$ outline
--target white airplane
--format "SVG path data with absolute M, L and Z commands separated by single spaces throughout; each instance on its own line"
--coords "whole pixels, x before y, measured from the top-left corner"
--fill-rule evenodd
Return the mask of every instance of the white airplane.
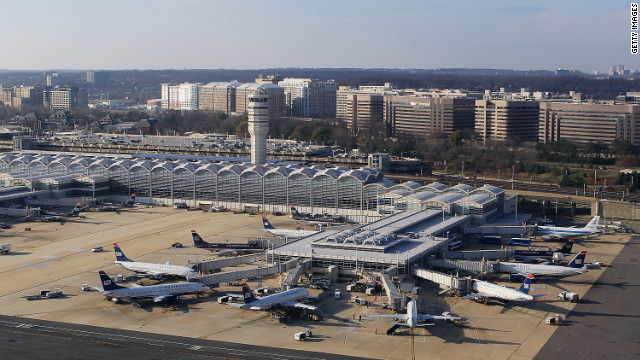
M 155 303 L 174 300 L 178 299 L 178 295 L 191 294 L 201 294 L 210 290 L 209 287 L 197 282 L 184 282 L 171 284 L 167 284 L 147 286 L 138 286 L 130 288 L 119 286 L 104 271 L 100 271 L 99 274 L 103 288 L 93 287 L 114 302 L 118 302 L 121 299 L 130 299 L 151 298 Z
M 528 301 L 536 298 L 545 296 L 546 294 L 529 295 L 529 291 L 532 289 L 531 284 L 533 276 L 529 274 L 519 289 L 508 287 L 481 280 L 474 279 L 472 290 L 474 292 L 461 298 L 466 299 L 483 300 L 485 304 L 489 298 L 492 298 L 509 301 Z
M 293 238 L 298 238 L 307 236 L 312 235 L 318 233 L 318 231 L 304 230 L 277 229 L 271 225 L 267 218 L 263 216 L 262 218 L 264 229 L 263 231 L 270 233 L 276 236 L 283 236 Z
M 394 325 L 399 326 L 403 326 L 411 328 L 434 325 L 433 320 L 444 320 L 450 322 L 461 319 L 460 317 L 452 316 L 449 312 L 445 312 L 441 315 L 420 315 L 417 311 L 416 300 L 412 299 L 407 305 L 407 314 L 385 315 L 363 315 L 364 317 L 379 318 L 389 318 L 399 322 Z
M 297 302 L 297 301 L 309 298 L 309 294 L 307 290 L 303 288 L 295 288 L 279 293 L 264 297 L 256 298 L 247 284 L 245 283 L 242 288 L 244 303 L 236 305 L 232 303 L 228 303 L 231 305 L 240 307 L 241 309 L 258 310 L 268 310 L 278 308 L 298 308 L 310 310 L 317 310 L 315 306 L 305 304 Z M 239 295 L 229 295 L 235 297 Z
M 581 228 L 575 227 L 577 226 L 571 227 L 545 226 L 537 226 L 536 234 L 541 235 L 549 235 L 552 237 L 560 238 L 571 237 L 588 236 L 592 234 L 596 234 L 601 233 L 601 229 L 598 228 L 599 216 L 595 216 L 587 225 Z
M 155 275 L 167 275 L 184 277 L 188 279 L 196 278 L 200 277 L 199 273 L 194 268 L 185 266 L 173 265 L 169 262 L 161 264 L 138 262 L 132 260 L 126 257 L 116 242 L 114 245 L 114 251 L 116 259 L 115 263 L 128 270 L 140 273 Z
M 582 251 L 576 255 L 568 265 L 564 266 L 524 263 L 500 262 L 498 268 L 497 272 L 504 273 L 517 274 L 523 276 L 533 275 L 534 276 L 550 276 L 561 277 L 581 274 L 587 272 L 587 269 L 584 263 L 587 251 Z

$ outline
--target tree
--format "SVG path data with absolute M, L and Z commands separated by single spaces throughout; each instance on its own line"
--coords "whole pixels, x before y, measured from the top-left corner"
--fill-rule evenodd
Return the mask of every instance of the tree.
M 448 146 L 451 148 L 459 147 L 462 143 L 462 139 L 463 139 L 461 130 L 457 130 L 453 132 L 449 135 L 448 142 Z

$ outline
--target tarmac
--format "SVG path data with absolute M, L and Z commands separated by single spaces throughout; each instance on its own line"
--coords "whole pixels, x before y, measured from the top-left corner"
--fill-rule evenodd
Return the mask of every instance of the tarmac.
M 370 308 L 349 303 L 344 283 L 332 285 L 331 290 L 339 287 L 346 296 L 339 300 L 333 298 L 333 291 L 310 290 L 311 294 L 320 296 L 319 307 L 326 316 L 325 320 L 318 322 L 295 321 L 280 323 L 266 312 L 248 311 L 217 303 L 216 297 L 229 292 L 240 292 L 240 287 L 223 285 L 201 298 L 189 297 L 182 303 L 170 306 L 143 302 L 143 308 L 109 302 L 96 291 L 81 291 L 81 285 L 100 286 L 97 271 L 102 270 L 113 276 L 130 273 L 114 264 L 113 243 L 118 243 L 129 258 L 140 261 L 183 265 L 216 257 L 208 251 L 193 247 L 190 230 L 196 230 L 208 242 L 245 242 L 252 237 L 269 235 L 263 232 L 260 217 L 246 214 L 219 213 L 179 210 L 167 207 L 148 208 L 139 207 L 119 212 L 88 212 L 85 219 L 76 219 L 60 223 L 23 223 L 0 233 L 1 243 L 12 243 L 12 253 L 0 257 L 0 314 L 25 318 L 183 337 L 192 339 L 220 341 L 317 353 L 338 354 L 374 359 L 405 359 L 411 357 L 411 336 L 402 334 L 387 336 L 385 331 L 393 325 L 388 319 L 357 319 L 360 314 L 387 314 L 382 307 L 385 298 L 354 294 L 374 302 Z M 457 327 L 447 323 L 416 329 L 414 338 L 416 358 L 447 359 L 532 359 L 557 331 L 571 326 L 550 326 L 543 323 L 546 317 L 558 313 L 571 319 L 570 311 L 577 305 L 558 300 L 556 295 L 563 290 L 576 291 L 585 301 L 589 301 L 589 290 L 605 270 L 594 269 L 584 274 L 543 283 L 547 287 L 536 292 L 549 294 L 533 302 L 485 305 L 448 296 L 438 296 L 438 287 L 423 280 L 419 304 L 430 313 L 449 311 L 466 319 L 466 327 Z M 611 234 L 585 241 L 578 241 L 573 251 L 588 250 L 587 261 L 596 259 L 610 264 L 629 240 L 629 234 Z M 29 301 L 24 297 L 36 294 L 41 290 L 59 288 L 66 294 L 60 298 Z M 284 276 L 250 280 L 250 287 L 270 286 L 276 289 Z M 292 228 L 300 225 L 288 217 L 267 216 L 275 227 Z M 308 328 L 313 331 L 314 336 L 308 341 L 295 341 L 293 335 Z M 106 251 L 99 253 L 89 252 L 94 246 L 102 246 Z M 170 246 L 178 240 L 186 246 L 177 249 Z M 497 280 L 508 286 L 518 288 L 519 284 Z M 606 305 L 609 299 L 597 300 Z

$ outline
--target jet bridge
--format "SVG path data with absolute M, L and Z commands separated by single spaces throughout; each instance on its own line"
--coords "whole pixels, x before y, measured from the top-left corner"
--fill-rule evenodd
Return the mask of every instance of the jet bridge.
M 287 278 L 283 284 L 284 290 L 290 289 L 292 284 L 296 284 L 299 278 L 305 270 L 311 269 L 312 262 L 309 260 L 304 261 L 300 261 L 295 268 L 287 277 Z
M 290 259 L 292 260 L 268 266 L 263 266 L 250 269 L 233 271 L 223 272 L 203 276 L 202 281 L 203 285 L 213 285 L 242 279 L 261 278 L 259 277 L 285 272 L 294 268 L 298 265 L 298 259 Z
M 426 269 L 414 268 L 413 271 L 413 276 L 430 281 L 440 284 L 440 287 L 446 291 L 450 290 L 454 290 L 460 292 L 465 292 L 469 290 L 472 286 L 472 282 L 467 278 L 461 278 L 456 276 L 452 274 L 448 274 Z
M 458 269 L 478 274 L 489 273 L 494 273 L 498 270 L 499 262 L 493 261 L 475 261 L 467 260 L 445 259 L 439 259 L 431 256 L 428 260 L 429 267 L 436 267 Z
M 384 288 L 388 297 L 388 301 L 392 309 L 397 310 L 402 310 L 402 296 L 398 292 L 396 287 L 388 275 L 397 273 L 397 267 L 393 266 L 385 272 L 378 274 L 382 282 Z

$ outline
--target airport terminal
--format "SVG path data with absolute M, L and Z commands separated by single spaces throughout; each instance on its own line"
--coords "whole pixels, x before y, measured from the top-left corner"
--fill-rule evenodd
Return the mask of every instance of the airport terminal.
M 518 212 L 516 197 L 495 186 L 446 185 L 436 182 L 424 185 L 415 182 L 393 183 L 375 169 L 328 168 L 267 160 L 264 154 L 264 141 L 254 139 L 251 159 L 145 154 L 136 155 L 53 153 L 27 150 L 0 155 L 0 214 L 17 217 L 29 215 L 30 207 L 67 207 L 79 202 L 93 208 L 97 201 L 121 201 L 135 193 L 137 205 L 117 212 L 96 212 L 76 221 L 57 214 L 55 223 L 21 223 L 9 231 L 15 244 L 3 270 L 11 280 L 0 297 L 13 302 L 7 314 L 192 337 L 348 354 L 372 358 L 406 358 L 405 339 L 371 337 L 383 334 L 391 324 L 384 319 L 367 319 L 367 315 L 408 311 L 431 314 L 435 308 L 441 315 L 429 315 L 433 319 L 461 318 L 443 313 L 453 312 L 473 322 L 473 327 L 434 326 L 431 335 L 423 330 L 418 348 L 434 352 L 436 358 L 448 358 L 455 352 L 458 356 L 506 359 L 513 354 L 529 359 L 543 346 L 532 338 L 549 338 L 554 329 L 541 326 L 555 313 L 568 315 L 574 305 L 568 302 L 537 301 L 519 305 L 480 308 L 458 297 L 437 296 L 452 289 L 475 294 L 480 280 L 452 273 L 437 272 L 448 264 L 460 271 L 483 273 L 488 267 L 496 269 L 511 252 L 500 239 L 531 235 L 538 227 L 521 225 L 531 218 Z M 105 302 L 97 291 L 79 292 L 80 284 L 98 283 L 97 272 L 105 269 L 112 275 L 117 275 L 111 252 L 93 254 L 90 249 L 107 247 L 116 242 L 135 260 L 161 266 L 172 259 L 200 272 L 202 285 L 218 298 L 218 302 L 192 296 L 180 313 L 149 305 L 147 311 Z M 320 300 L 316 306 L 329 315 L 322 323 L 295 322 L 283 326 L 260 315 L 231 313 L 227 292 L 243 280 L 263 289 L 265 282 L 285 296 L 301 285 Z M 309 219 L 344 217 L 347 225 L 320 228 L 300 238 L 266 238 L 258 218 L 245 213 L 211 212 L 207 210 L 257 208 L 263 214 L 288 212 L 292 204 Z M 266 94 L 257 93 L 249 99 L 249 130 L 254 137 L 265 137 Z M 578 250 L 586 249 L 611 262 L 628 238 L 613 234 L 606 246 L 591 240 L 576 244 Z M 45 300 L 36 312 L 23 298 L 49 283 L 73 295 L 56 302 Z M 549 294 L 560 290 L 585 293 L 600 274 L 591 270 L 579 276 L 584 282 L 547 284 Z M 386 291 L 352 295 L 356 300 L 346 300 L 339 294 L 347 289 L 345 281 L 354 286 L 363 280 L 381 284 Z M 286 328 L 314 327 L 314 333 L 326 334 L 316 343 L 295 343 Z M 257 253 L 242 256 L 221 256 L 212 246 L 225 247 L 238 255 L 248 240 L 261 244 Z M 273 221 L 280 227 L 302 226 L 306 221 L 274 216 Z M 479 247 L 477 240 L 488 234 L 499 236 L 500 244 Z M 189 231 L 207 240 L 209 246 L 190 245 Z M 208 211 L 186 211 L 170 207 L 177 202 Z M 325 291 L 310 288 L 316 278 L 325 278 Z M 500 292 L 520 293 L 510 286 L 498 286 Z M 483 343 L 496 346 L 479 348 L 471 345 Z M 154 303 L 170 296 L 155 296 Z M 458 251 L 463 242 L 467 251 Z

